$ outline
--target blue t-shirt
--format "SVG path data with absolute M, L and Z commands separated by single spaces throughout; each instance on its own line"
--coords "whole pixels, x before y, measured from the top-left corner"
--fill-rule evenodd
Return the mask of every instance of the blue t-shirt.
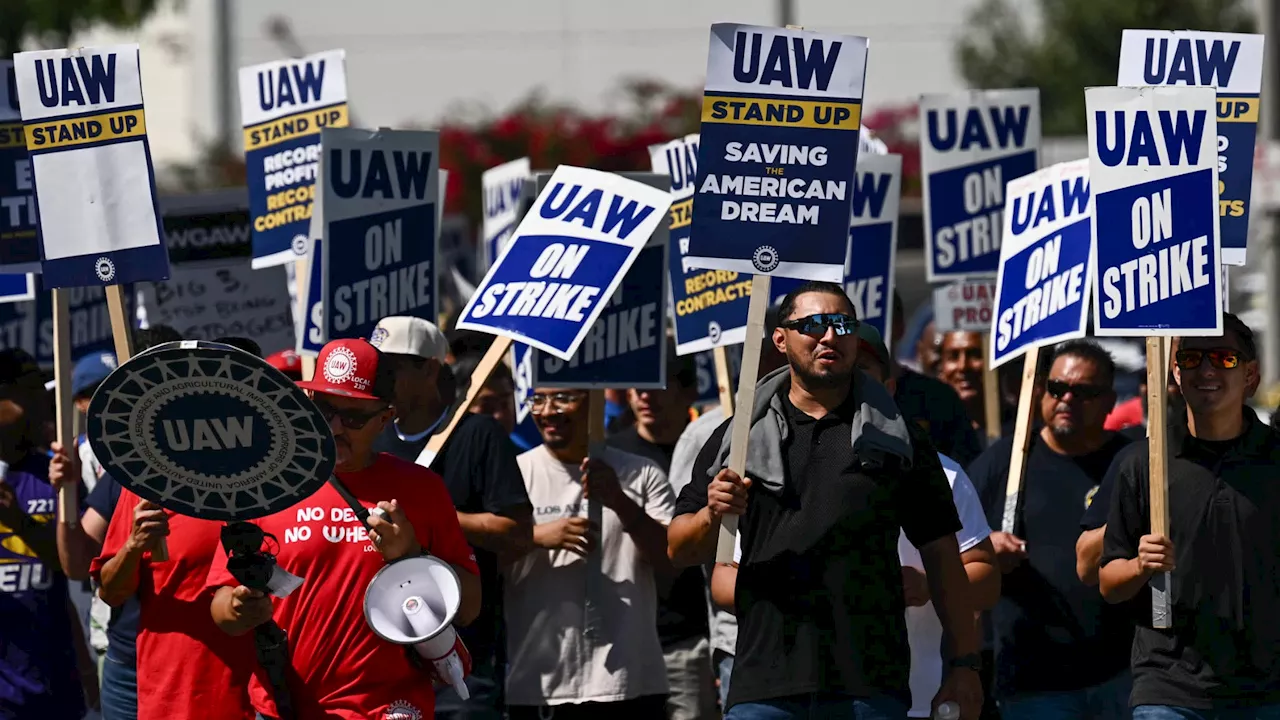
M 38 718 L 80 718 L 85 710 L 74 647 L 66 577 L 57 568 L 46 566 L 24 540 L 0 523 L 0 719 Z M 13 490 L 20 509 L 38 523 L 56 523 L 56 493 L 48 479 L 48 457 L 33 454 L 11 467 L 5 481 Z
M 107 632 L 108 642 L 108 655 L 117 662 L 136 663 L 136 639 L 140 610 L 140 605 L 136 595 L 130 597 L 121 607 L 113 608 Z M 87 498 L 87 504 L 110 523 L 121 494 L 121 485 L 105 472 L 99 479 Z

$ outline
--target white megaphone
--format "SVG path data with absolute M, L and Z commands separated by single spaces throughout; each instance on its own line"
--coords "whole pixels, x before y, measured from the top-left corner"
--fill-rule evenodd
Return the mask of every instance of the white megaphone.
M 467 669 L 459 652 L 460 642 L 452 624 L 460 603 L 460 583 L 455 571 L 447 564 L 430 556 L 416 556 L 399 560 L 382 568 L 371 581 L 365 593 L 364 610 L 367 623 L 380 638 L 399 645 L 412 645 L 421 657 L 432 663 L 439 676 L 446 679 L 462 699 L 469 699 L 469 692 L 464 681 Z

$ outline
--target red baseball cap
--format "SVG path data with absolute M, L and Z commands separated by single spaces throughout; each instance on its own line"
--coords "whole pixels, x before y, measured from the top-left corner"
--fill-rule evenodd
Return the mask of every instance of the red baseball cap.
M 363 339 L 342 339 L 332 341 L 324 346 L 318 357 L 315 375 L 311 380 L 297 382 L 298 387 L 320 393 L 362 399 L 391 401 L 394 384 L 393 375 L 379 350 Z
M 264 359 L 273 367 L 288 375 L 295 377 L 301 377 L 302 368 L 301 357 L 293 349 L 287 349 L 273 354 Z

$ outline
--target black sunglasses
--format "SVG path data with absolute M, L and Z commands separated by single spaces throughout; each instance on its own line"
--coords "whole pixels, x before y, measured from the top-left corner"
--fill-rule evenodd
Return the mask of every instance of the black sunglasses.
M 1074 397 L 1084 400 L 1092 400 L 1102 396 L 1110 390 L 1106 386 L 1085 383 L 1073 384 L 1057 380 L 1049 380 L 1046 384 L 1046 391 L 1052 397 L 1060 400 L 1070 392 Z
M 334 417 L 338 417 L 343 427 L 352 430 L 359 430 L 366 426 L 371 420 L 387 410 L 390 406 L 385 406 L 380 409 L 369 412 L 360 412 L 353 410 L 342 410 L 317 397 L 312 397 L 313 401 L 319 411 L 326 421 L 331 421 Z
M 778 325 L 785 329 L 793 330 L 812 337 L 821 337 L 825 335 L 828 328 L 834 329 L 836 336 L 843 336 L 855 334 L 860 326 L 860 321 L 853 316 L 841 313 L 834 314 L 816 314 L 783 322 Z
M 1175 363 L 1182 369 L 1194 369 L 1199 367 L 1207 356 L 1213 367 L 1220 369 L 1233 369 L 1239 366 L 1244 359 L 1244 354 L 1234 349 L 1224 348 L 1216 348 L 1207 350 L 1191 349 L 1180 350 L 1175 353 Z

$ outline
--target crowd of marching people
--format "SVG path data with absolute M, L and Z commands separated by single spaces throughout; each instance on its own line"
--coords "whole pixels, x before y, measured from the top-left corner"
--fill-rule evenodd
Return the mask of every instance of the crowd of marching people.
M 982 404 L 983 340 L 972 333 L 924 333 L 912 368 L 900 363 L 836 284 L 809 282 L 790 292 L 768 315 L 754 406 L 734 414 L 751 427 L 745 474 L 728 469 L 730 425 L 720 407 L 699 407 L 695 364 L 670 352 L 665 390 L 609 390 L 603 414 L 585 390 L 533 388 L 525 401 L 542 443 L 517 445 L 515 381 L 504 363 L 484 378 L 474 377 L 489 339 L 409 317 L 384 317 L 370 338 L 331 341 L 308 379 L 292 351 L 266 358 L 308 392 L 336 438 L 336 477 L 370 514 L 366 530 L 331 484 L 301 503 L 344 532 L 287 535 L 300 521 L 297 507 L 254 521 L 253 544 L 303 583 L 283 600 L 243 586 L 230 571 L 220 523 L 176 515 L 134 495 L 101 469 L 83 436 L 74 449 L 53 441 L 53 399 L 35 362 L 21 350 L 0 351 L 0 718 L 204 719 L 639 718 L 929 718 L 1232 720 L 1280 718 L 1280 437 L 1246 405 L 1260 382 L 1253 332 L 1229 313 L 1221 336 L 1174 339 L 1169 384 L 1169 533 L 1151 531 L 1145 408 L 1117 413 L 1116 366 L 1106 349 L 1084 338 L 1042 352 L 1020 510 L 1011 532 L 1002 526 L 1015 440 L 988 440 Z M 409 649 L 381 640 L 367 625 L 361 602 L 371 578 L 389 562 L 426 553 L 450 564 L 460 580 L 459 648 L 468 670 L 466 699 Z M 79 412 L 117 364 L 110 353 L 82 358 L 71 387 Z M 289 638 L 287 667 L 262 667 L 250 632 L 272 622 Z M 1172 629 L 1152 628 L 1149 579 L 1172 571 Z M 484 384 L 438 453 L 427 447 L 474 381 Z M 80 488 L 79 524 L 55 523 L 56 491 L 67 484 Z M 731 515 L 740 523 L 733 563 L 716 563 L 717 528 Z M 169 328 L 151 327 L 134 336 L 136 351 L 181 338 Z M 250 338 L 222 338 L 242 352 L 262 354 Z M 593 444 L 593 417 L 609 422 L 604 444 Z M 903 309 L 898 301 L 892 345 L 903 343 Z M 349 362 L 350 372 L 326 372 L 335 355 Z

